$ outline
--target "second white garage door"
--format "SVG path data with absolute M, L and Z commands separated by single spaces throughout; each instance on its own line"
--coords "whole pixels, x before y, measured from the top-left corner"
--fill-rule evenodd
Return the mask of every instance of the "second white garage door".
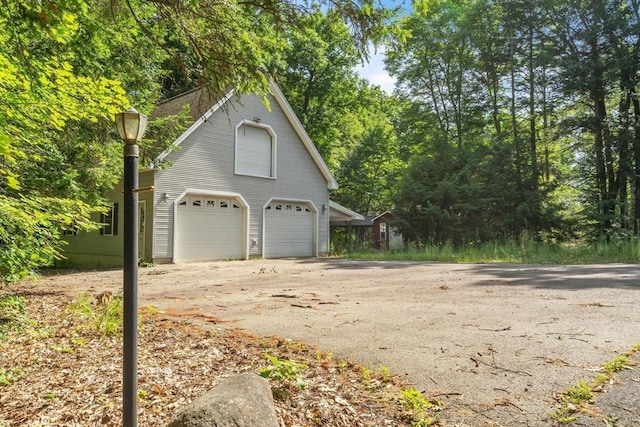
M 191 195 L 184 198 L 178 203 L 176 215 L 176 234 L 175 257 L 177 261 L 199 261 L 243 258 L 243 245 L 245 241 L 243 209 L 237 201 L 233 199 L 214 197 Z
M 264 258 L 288 257 L 307 257 L 316 255 L 315 246 L 315 214 L 307 203 L 302 202 L 274 201 L 265 207 L 264 225 L 265 229 L 264 238 Z

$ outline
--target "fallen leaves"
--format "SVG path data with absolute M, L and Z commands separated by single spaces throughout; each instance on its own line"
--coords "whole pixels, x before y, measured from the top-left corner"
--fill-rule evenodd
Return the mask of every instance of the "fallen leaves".
M 285 399 L 275 401 L 277 413 L 282 427 L 305 426 L 395 426 L 410 425 L 395 402 L 399 387 L 394 377 L 378 378 L 375 390 L 361 380 L 361 367 L 351 360 L 337 360 L 306 345 L 277 338 L 259 337 L 216 324 L 198 326 L 186 317 L 175 317 L 152 310 L 141 309 L 142 324 L 138 342 L 138 424 L 144 426 L 165 426 L 186 404 L 203 394 L 227 376 L 242 372 L 259 372 L 266 364 L 263 354 L 265 350 L 281 359 L 294 360 L 309 366 L 301 374 L 306 385 L 304 389 L 292 388 Z M 62 315 L 71 299 L 62 292 L 34 292 L 24 294 L 28 301 L 26 317 L 30 320 L 20 330 L 10 331 L 5 339 L 0 339 L 0 372 L 14 373 L 12 380 L 0 385 L 0 426 L 117 426 L 121 424 L 122 378 L 122 342 L 118 335 L 106 336 L 83 326 L 79 319 Z

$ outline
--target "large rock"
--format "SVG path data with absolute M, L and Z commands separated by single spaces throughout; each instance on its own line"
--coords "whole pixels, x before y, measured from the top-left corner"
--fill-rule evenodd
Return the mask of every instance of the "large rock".
M 230 377 L 205 394 L 194 401 L 167 426 L 170 427 L 280 427 L 276 416 L 272 393 L 268 381 L 254 373 L 244 373 Z

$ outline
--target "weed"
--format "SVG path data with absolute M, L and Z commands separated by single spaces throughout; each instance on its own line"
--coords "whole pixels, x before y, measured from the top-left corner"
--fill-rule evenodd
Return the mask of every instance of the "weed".
M 316 359 L 318 362 L 322 362 L 323 360 L 327 361 L 331 361 L 333 356 L 333 353 L 331 352 L 324 353 L 319 350 L 317 350 L 316 353 Z
M 618 418 L 610 415 L 611 416 L 607 416 L 603 421 L 606 427 L 616 427 L 618 422 Z
M 71 341 L 72 345 L 76 347 L 83 347 L 87 344 L 86 343 L 82 337 L 75 337 L 71 339 Z
M 299 373 L 309 367 L 304 364 L 289 360 L 282 360 L 269 354 L 267 349 L 262 353 L 269 363 L 269 365 L 258 373 L 264 378 L 272 378 L 281 383 L 285 383 L 289 381 L 295 382 L 298 387 L 302 390 L 306 385 Z
M 57 332 L 56 329 L 50 326 L 43 326 L 39 325 L 35 322 L 27 322 L 33 327 L 25 331 L 31 338 L 36 339 L 41 339 L 50 338 L 56 335 Z
M 139 402 L 149 399 L 150 393 L 146 390 L 142 389 L 138 389 L 137 392 L 137 401 Z
M 604 368 L 606 373 L 610 375 L 614 373 L 619 372 L 627 368 L 628 362 L 628 357 L 624 355 L 616 356 L 612 361 L 605 363 Z
M 10 368 L 8 369 L 0 368 L 0 385 L 8 386 L 17 381 L 21 378 L 27 374 L 23 369 L 19 368 Z
M 575 414 L 575 408 L 571 408 L 566 404 L 562 404 L 556 411 L 552 412 L 547 412 L 547 415 L 558 422 L 560 424 L 568 424 L 576 420 L 579 416 Z
M 360 370 L 361 378 L 361 382 L 365 385 L 369 384 L 370 383 L 372 378 L 371 371 L 369 368 L 363 366 Z
M 52 350 L 57 351 L 55 352 L 70 353 L 68 354 L 74 353 L 75 350 L 71 347 L 65 346 L 60 346 L 54 345 L 53 347 L 52 345 Z
M 590 384 L 585 381 L 580 381 L 574 386 L 569 387 L 560 397 L 560 405 L 554 412 L 547 412 L 547 415 L 555 420 L 560 424 L 567 424 L 575 421 L 578 417 L 578 412 L 584 411 L 586 405 L 594 396 L 594 392 L 611 379 L 615 373 L 627 369 L 629 365 L 633 363 L 629 358 L 634 354 L 640 351 L 640 344 L 636 344 L 632 349 L 604 364 L 600 373 L 594 377 Z M 617 421 L 615 418 L 610 417 L 604 421 L 606 425 L 615 426 Z
M 381 377 L 384 381 L 387 381 L 391 379 L 392 375 L 391 370 L 389 367 L 385 366 L 380 366 L 378 369 L 378 371 Z
M 150 315 L 156 315 L 160 313 L 162 313 L 157 307 L 150 305 L 149 305 L 145 307 L 145 309 L 146 313 Z
M 583 381 L 579 381 L 575 386 L 569 387 L 563 395 L 562 400 L 573 404 L 577 406 L 587 402 L 593 398 L 593 393 L 592 388 L 587 383 Z
M 518 239 L 479 243 L 475 241 L 453 246 L 451 243 L 426 245 L 418 244 L 386 251 L 373 250 L 365 247 L 358 248 L 354 251 L 343 248 L 333 247 L 332 252 L 347 253 L 348 258 L 357 259 L 434 261 L 451 262 L 511 262 L 541 264 L 582 264 L 612 262 L 626 262 L 637 263 L 639 259 L 637 239 L 621 242 L 602 242 L 594 243 L 586 242 L 558 244 L 540 242 L 530 236 L 523 235 Z
M 594 389 L 599 387 L 603 385 L 610 380 L 611 376 L 608 374 L 604 373 L 600 373 L 594 378 L 593 383 Z
M 89 329 L 93 330 L 105 336 L 115 335 L 121 331 L 123 319 L 122 297 L 114 296 L 109 293 L 102 294 L 97 298 L 87 293 L 84 293 L 77 296 L 68 306 L 65 310 L 66 315 L 88 322 Z M 87 325 L 82 325 L 80 329 L 86 328 Z
M 411 388 L 402 390 L 400 392 L 399 402 L 401 407 L 407 412 L 411 420 L 411 425 L 415 427 L 424 427 L 433 425 L 437 420 L 433 413 L 440 411 L 442 408 L 440 403 L 436 401 L 431 401 L 426 399 L 421 392 L 412 387 Z
M 293 353 L 302 353 L 308 350 L 307 346 L 303 343 L 298 341 L 293 341 L 289 339 L 285 339 L 283 343 L 283 347 L 287 350 L 292 352 Z
M 121 329 L 123 322 L 123 307 L 122 305 L 123 301 L 122 297 L 109 297 L 101 306 L 102 310 L 98 310 L 98 315 L 96 319 L 96 330 L 107 336 L 116 334 Z
M 7 334 L 9 330 L 18 330 L 24 325 L 26 306 L 26 300 L 24 297 L 15 295 L 8 294 L 0 297 L 0 338 L 6 338 Z

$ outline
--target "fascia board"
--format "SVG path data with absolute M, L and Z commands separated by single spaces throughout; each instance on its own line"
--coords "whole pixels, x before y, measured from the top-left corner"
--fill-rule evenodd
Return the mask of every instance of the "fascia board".
M 271 92 L 274 97 L 282 109 L 309 153 L 327 182 L 327 187 L 330 191 L 338 188 L 338 183 L 326 164 L 296 115 L 291 106 L 275 82 L 271 80 L 270 85 Z

